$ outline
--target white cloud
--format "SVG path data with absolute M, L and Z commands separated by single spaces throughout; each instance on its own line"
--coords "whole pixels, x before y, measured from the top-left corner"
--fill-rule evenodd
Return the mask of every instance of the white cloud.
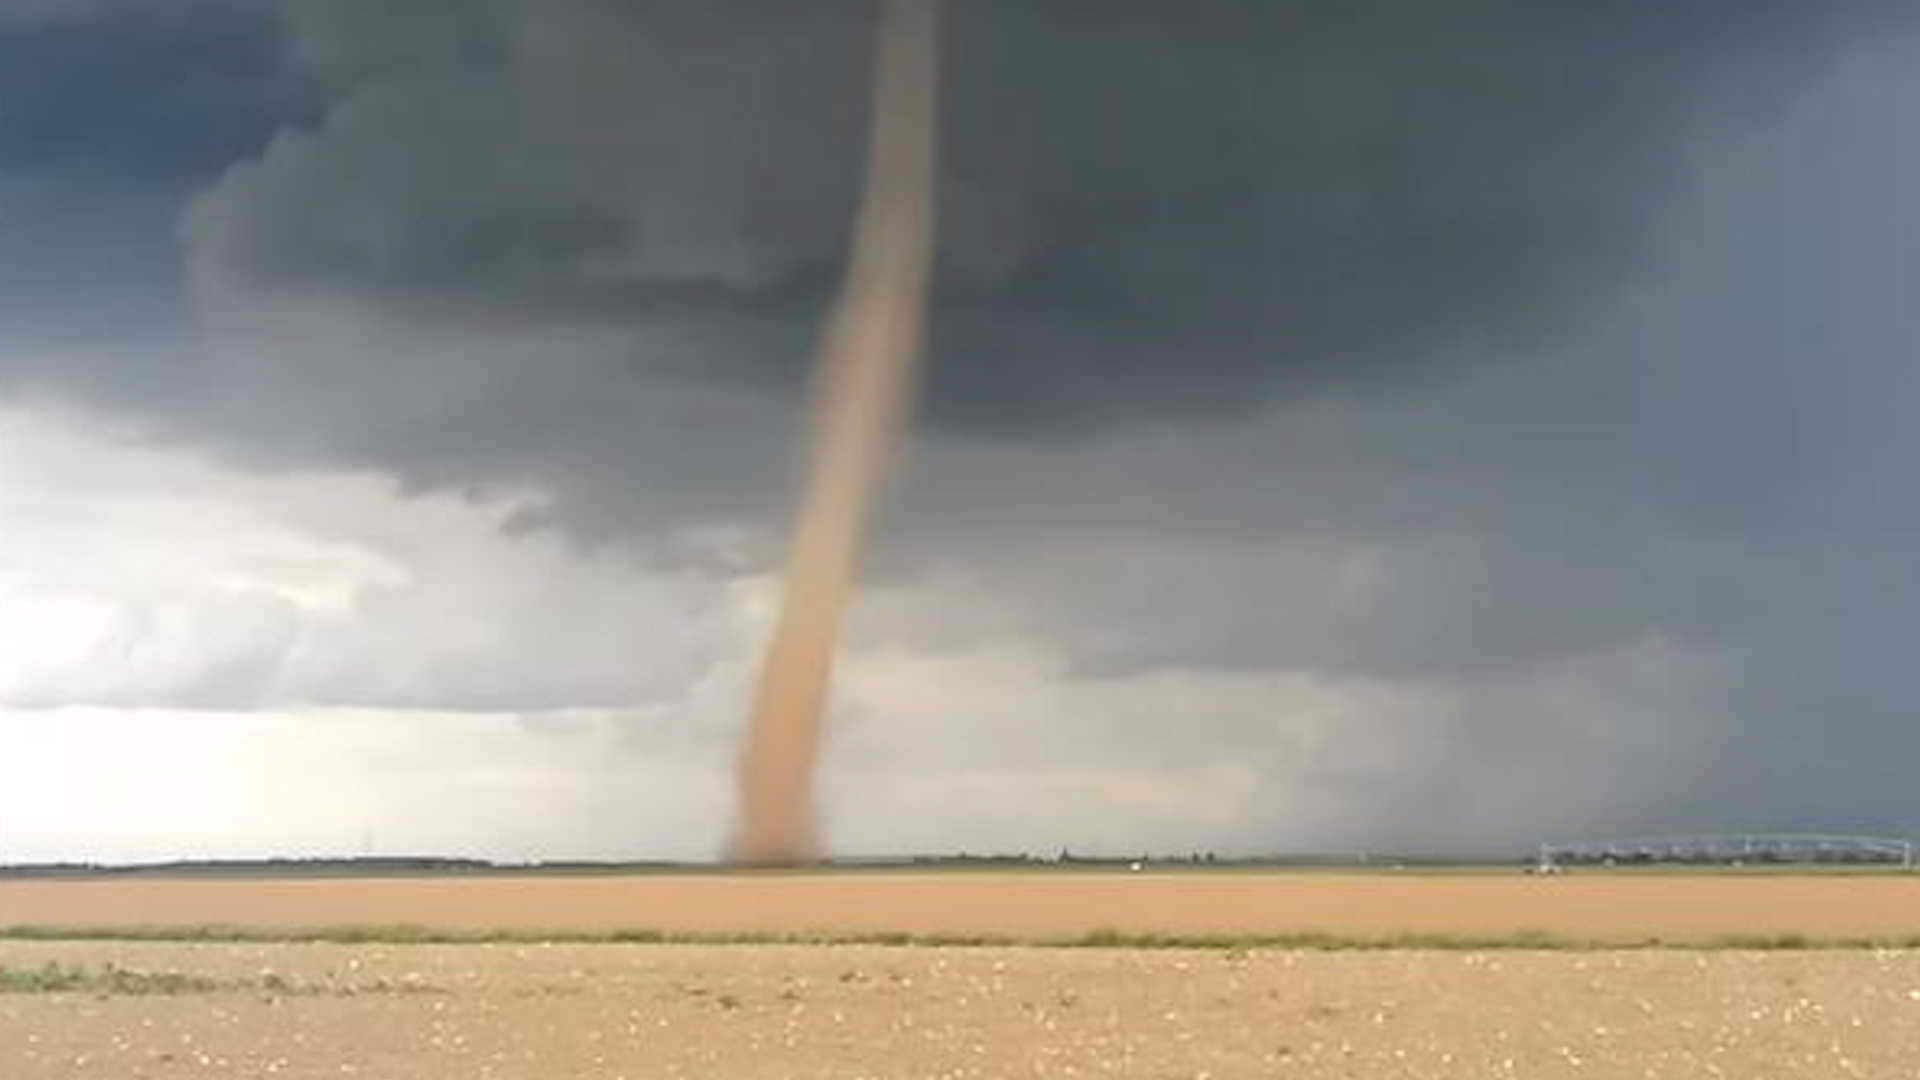
M 739 711 L 741 633 L 754 617 L 753 589 L 617 551 L 581 552 L 550 533 L 510 534 L 499 527 L 527 499 L 405 495 L 381 477 L 339 471 L 262 475 L 227 468 L 174 448 L 140 444 L 80 413 L 0 408 L 0 861 L 355 853 L 370 829 L 380 850 L 518 857 L 711 855 L 725 827 L 728 731 Z M 684 544 L 738 542 L 725 532 Z
M 499 527 L 527 498 L 407 497 L 379 476 L 339 472 L 263 476 L 220 467 L 179 451 L 127 443 L 78 416 L 0 410 L 0 644 L 0 704 L 253 707 L 310 703 L 394 708 L 531 709 L 629 705 L 680 692 L 682 686 L 735 642 L 733 602 L 725 584 L 609 551 L 585 555 L 551 534 L 508 534 Z

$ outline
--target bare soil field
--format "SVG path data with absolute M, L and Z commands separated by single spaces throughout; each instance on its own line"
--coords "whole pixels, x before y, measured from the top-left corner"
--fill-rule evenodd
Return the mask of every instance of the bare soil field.
M 1513 874 L 1169 873 L 918 873 L 890 872 L 381 879 L 127 879 L 0 882 L 0 928 L 8 924 L 297 926 L 369 924 L 476 930 L 514 929 L 589 932 L 642 928 L 673 934 L 769 933 L 967 935 L 1035 939 L 1111 930 L 1132 933 L 1239 935 L 1323 934 L 1338 937 L 1380 938 L 1407 934 L 1500 937 L 1526 930 L 1586 942 L 1711 942 L 1734 936 L 1798 935 L 1843 939 L 1920 939 L 1920 874 L 1800 875 L 1575 874 L 1542 878 Z
M 865 946 L 180 944 L 0 941 L 0 971 L 119 971 L 113 989 L 0 992 L 0 1075 L 10 1080 L 316 1078 L 455 1080 L 1062 1077 L 1261 1078 L 1792 1078 L 1908 1080 L 1920 1075 L 1920 951 L 1349 951 L 879 947 Z M 173 983 L 139 982 L 126 972 L 184 975 Z

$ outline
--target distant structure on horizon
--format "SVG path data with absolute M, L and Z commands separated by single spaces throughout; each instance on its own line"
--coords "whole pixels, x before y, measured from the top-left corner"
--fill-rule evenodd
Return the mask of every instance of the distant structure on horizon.
M 1628 865 L 1661 864 L 1712 865 L 1878 864 L 1915 868 L 1915 842 L 1896 838 L 1811 834 L 1706 834 L 1539 845 L 1537 864 L 1542 871 L 1569 865 Z

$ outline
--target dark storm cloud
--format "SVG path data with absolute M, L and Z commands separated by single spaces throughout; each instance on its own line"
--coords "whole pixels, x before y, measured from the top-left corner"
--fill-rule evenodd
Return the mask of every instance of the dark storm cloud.
M 264 7 L 190 0 L 185 3 L 123 3 L 92 7 L 48 8 L 35 19 L 22 14 L 0 21 L 0 167 L 10 173 L 57 173 L 68 180 L 101 178 L 157 184 L 185 177 L 201 180 L 260 149 L 266 138 L 300 110 L 303 96 L 283 75 L 279 21 Z
M 1597 316 L 1637 264 L 1663 207 L 1685 183 L 1690 138 L 1771 111 L 1841 45 L 1896 21 L 1905 4 L 1690 1 L 1658 4 L 1026 2 L 998 0 L 953 6 L 942 281 L 931 405 L 936 419 L 1040 433 L 1150 418 L 1244 410 L 1299 386 L 1393 383 L 1440 365 L 1557 341 Z M 340 293 L 429 319 L 669 328 L 677 346 L 634 349 L 625 378 L 666 371 L 725 381 L 793 383 L 834 272 L 857 161 L 863 6 L 844 3 L 615 4 L 569 0 L 446 11 L 445 36 L 494 40 L 478 69 L 468 49 L 386 56 L 384 6 L 330 21 L 327 54 L 346 71 L 368 56 L 387 57 L 381 72 L 316 130 L 235 173 L 201 205 L 193 231 L 204 267 L 252 289 Z
M 1207 686 L 1278 672 L 1386 688 L 1410 701 L 1367 724 L 1330 723 L 1323 786 L 1355 838 L 1539 839 L 1532 831 L 1736 827 L 1916 829 L 1908 646 L 1920 632 L 1911 538 L 1920 534 L 1913 190 L 1920 190 L 1912 45 L 1870 46 L 1920 10 L 1899 2 L 1175 3 L 957 0 L 953 25 L 935 412 L 912 482 L 890 507 L 870 583 L 909 591 L 952 566 L 967 587 L 936 595 L 921 631 L 879 620 L 857 644 L 961 651 L 981 641 L 1036 641 L 1060 665 L 1026 686 L 1049 709 L 1056 686 L 1176 679 L 1156 730 L 1093 725 L 1111 746 L 1076 740 L 1071 764 L 1281 758 L 1267 699 L 1215 716 Z M 537 492 L 510 526 L 638 547 L 688 522 L 771 526 L 787 438 L 796 384 L 838 262 L 858 158 L 864 4 L 577 0 L 287 0 L 287 39 L 260 43 L 325 92 L 324 108 L 247 142 L 184 214 L 148 184 L 132 204 L 42 185 L 27 204 L 1 141 L 0 398 L 19 383 L 108 403 L 255 468 L 316 463 L 373 467 L 417 489 Z M 126 267 L 120 237 L 151 239 L 179 225 L 207 338 L 160 348 L 22 350 L 21 312 L 65 345 L 122 310 L 101 284 Z M 1028 751 L 1015 725 L 999 740 L 962 715 L 952 738 L 999 753 L 979 768 L 1017 773 Z M 58 256 L 59 301 L 34 301 L 21 270 Z M 148 155 L 156 170 L 210 167 L 198 150 Z M 46 160 L 109 160 L 119 149 L 61 150 Z M 178 148 L 205 143 L 182 108 Z M 1255 847 L 1291 826 L 1262 817 Z
M 236 162 L 257 153 L 282 126 L 310 117 L 318 98 L 285 68 L 283 26 L 271 10 L 250 0 L 32 0 L 0 6 L 0 288 L 0 317 L 13 341 L 103 344 L 118 334 L 151 335 L 180 318 L 177 231 L 181 201 Z M 0 383 L 48 384 L 88 398 L 124 384 L 147 393 L 155 386 L 146 367 L 23 373 L 0 358 Z
M 1920 632 L 1920 486 L 1920 327 L 1907 294 L 1920 273 L 1920 145 L 1910 121 L 1920 97 L 1911 42 L 1863 52 L 1793 108 L 1775 132 L 1702 152 L 1699 184 L 1664 231 L 1658 255 L 1600 328 L 1577 343 L 1407 394 L 1300 401 L 1263 423 L 1112 445 L 1068 468 L 1018 456 L 972 487 L 953 477 L 897 514 L 953 545 L 994 501 L 1027 508 L 978 562 L 1046 613 L 1037 634 L 1064 642 L 1095 677 L 1205 667 L 1257 672 L 1292 667 L 1401 685 L 1464 687 L 1469 703 L 1407 770 L 1372 781 L 1356 814 L 1396 837 L 1430 826 L 1458 841 L 1546 829 L 1623 833 L 1700 829 L 1825 829 L 1912 834 L 1920 818 L 1906 766 L 1920 750 L 1905 657 Z

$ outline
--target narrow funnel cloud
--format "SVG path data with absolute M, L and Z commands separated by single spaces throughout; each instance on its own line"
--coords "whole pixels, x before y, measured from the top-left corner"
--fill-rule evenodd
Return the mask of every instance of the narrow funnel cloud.
M 874 497 L 908 418 L 917 388 L 933 262 L 939 12 L 937 0 L 884 0 L 881 11 L 866 188 L 855 226 L 846 279 L 820 341 L 804 490 L 787 563 L 784 604 L 762 671 L 749 737 L 739 768 L 740 806 L 733 855 L 741 863 L 782 864 L 806 861 L 815 855 L 813 781 L 838 629 Z

